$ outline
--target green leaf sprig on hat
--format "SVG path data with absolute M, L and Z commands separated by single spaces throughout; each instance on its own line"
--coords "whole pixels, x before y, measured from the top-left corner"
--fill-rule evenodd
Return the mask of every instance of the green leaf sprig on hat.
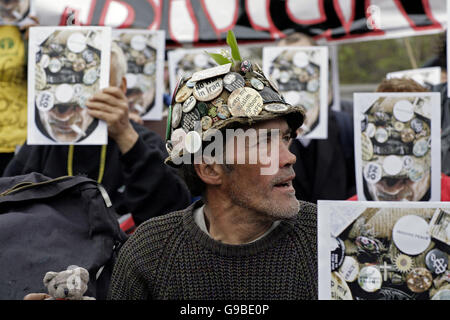
M 232 63 L 234 68 L 239 67 L 239 66 L 242 60 L 239 50 L 236 38 L 234 32 L 230 29 L 227 34 L 226 41 L 229 46 L 231 50 L 231 58 L 228 53 L 225 51 L 221 53 L 211 53 L 206 51 L 207 54 L 213 58 L 216 63 L 220 65 L 229 64 L 227 63 Z

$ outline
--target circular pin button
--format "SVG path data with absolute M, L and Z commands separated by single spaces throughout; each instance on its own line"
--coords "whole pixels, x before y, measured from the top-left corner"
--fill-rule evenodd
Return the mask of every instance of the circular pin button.
M 95 60 L 95 56 L 93 51 L 88 49 L 82 52 L 82 57 L 88 64 L 94 61 Z
M 264 88 L 264 84 L 259 80 L 256 78 L 251 78 L 250 82 L 253 88 L 257 89 L 258 90 L 262 90 Z
M 417 255 L 425 251 L 428 247 L 431 241 L 431 239 L 428 233 L 428 223 L 422 218 L 418 216 L 412 215 L 407 215 L 400 218 L 395 224 L 392 232 L 392 236 L 394 243 L 399 250 L 406 254 L 411 255 Z
M 377 267 L 373 266 L 367 266 L 363 268 L 362 268 L 359 274 L 358 279 L 358 283 L 363 290 L 367 292 L 374 292 L 380 289 L 382 284 L 382 276 L 380 272 Z
M 415 268 L 407 275 L 406 279 L 406 283 L 409 289 L 413 292 L 417 293 L 421 293 L 426 291 L 431 287 L 433 279 L 432 280 L 432 275 L 427 269 L 423 268 Z
M 207 104 L 203 102 L 199 102 L 197 105 L 197 109 L 202 117 L 208 114 L 208 109 Z
M 41 65 L 41 67 L 45 69 L 46 68 L 49 66 L 50 58 L 47 54 L 43 54 L 41 57 L 39 64 Z
M 71 85 L 67 84 L 61 84 L 57 86 L 55 93 L 56 100 L 61 103 L 66 103 L 70 101 L 72 99 L 73 95 L 73 89 Z
M 205 116 L 201 118 L 201 120 L 202 130 L 205 131 L 209 129 L 212 125 L 213 124 L 213 120 L 209 116 Z
M 227 106 L 227 105 L 224 104 L 218 107 L 217 108 L 217 115 L 220 119 L 224 120 L 230 117 L 231 115 L 231 114 Z
M 283 113 L 287 111 L 288 111 L 288 106 L 284 104 L 274 103 L 272 104 L 268 104 L 264 105 L 264 110 L 270 112 L 279 113 Z
M 400 173 L 402 169 L 403 165 L 402 159 L 399 157 L 394 155 L 390 155 L 386 157 L 385 156 L 383 163 L 383 169 L 385 173 L 391 176 L 394 176 Z
M 355 242 L 357 246 L 360 251 L 365 251 L 365 252 L 377 254 L 380 253 L 380 248 L 378 242 L 373 239 L 363 236 L 358 236 L 355 241 Z
M 413 118 L 414 114 L 414 108 L 412 104 L 407 100 L 401 100 L 397 102 L 396 102 L 393 108 L 393 113 L 396 119 L 402 122 L 406 122 L 411 120 Z
M 423 121 L 417 118 L 414 118 L 410 123 L 411 128 L 413 129 L 415 133 L 420 133 L 424 128 L 424 126 Z
M 62 67 L 62 64 L 60 60 L 56 58 L 51 58 L 48 65 L 48 69 L 53 73 L 56 73 L 60 71 Z
M 149 62 L 144 65 L 143 72 L 146 75 L 153 75 L 155 73 L 156 69 L 156 64 L 152 62 Z
M 146 45 L 146 39 L 144 36 L 140 35 L 136 35 L 131 38 L 130 45 L 133 49 L 137 51 L 141 51 L 145 49 Z
M 367 182 L 371 184 L 374 184 L 380 181 L 382 176 L 382 169 L 380 165 L 378 163 L 374 162 L 370 162 L 365 165 L 364 170 L 364 177 Z
M 351 282 L 355 281 L 358 277 L 359 271 L 359 265 L 356 259 L 350 256 L 345 256 L 343 263 L 339 268 L 339 272 L 347 282 Z
M 442 251 L 438 249 L 434 249 L 427 253 L 427 254 L 425 258 L 426 265 L 429 270 L 433 273 L 437 275 L 444 273 L 447 270 L 448 266 L 448 255 Z
M 405 170 L 409 170 L 413 166 L 414 162 L 413 158 L 410 156 L 404 156 L 403 158 L 402 165 Z
M 415 139 L 415 135 L 413 130 L 411 128 L 407 128 L 401 131 L 401 138 L 402 142 L 406 143 L 410 143 L 411 142 Z
M 72 66 L 72 67 L 75 72 L 78 72 L 82 71 L 86 68 L 86 64 L 85 60 L 81 59 L 76 59 Z
M 421 157 L 425 155 L 427 153 L 428 149 L 428 142 L 426 138 L 421 138 L 414 143 L 413 150 L 413 154 L 417 157 Z
M 182 128 L 187 132 L 189 132 L 192 130 L 199 130 L 201 126 L 201 117 L 200 113 L 197 109 L 193 109 L 191 112 L 187 113 L 184 114 L 181 123 Z
M 196 100 L 193 96 L 191 96 L 185 100 L 183 104 L 183 112 L 186 113 L 190 112 L 195 106 L 197 101 Z
M 340 274 L 339 272 L 332 272 L 331 275 L 331 299 L 334 300 L 351 300 L 353 299 L 350 288 L 349 287 L 345 280 Z
M 44 91 L 39 93 L 36 99 L 36 105 L 39 110 L 44 111 L 48 111 L 53 108 L 54 104 L 54 97 L 52 93 L 48 91 Z
M 375 140 L 380 143 L 383 143 L 387 141 L 388 139 L 388 133 L 386 129 L 382 128 L 378 128 L 375 133 Z
M 433 297 L 432 296 L 431 300 L 450 300 L 450 289 L 442 289 L 438 291 L 437 291 Z
M 411 181 L 415 182 L 419 181 L 423 178 L 424 174 L 424 168 L 419 164 L 413 164 L 409 170 L 408 172 L 408 176 Z
M 251 62 L 249 60 L 245 60 L 241 63 L 240 68 L 240 70 L 245 73 L 252 71 L 253 67 Z
M 83 77 L 83 83 L 87 85 L 91 85 L 95 83 L 96 82 L 98 78 L 97 69 L 95 68 L 91 68 L 86 71 Z
M 412 258 L 408 256 L 403 254 L 400 254 L 395 257 L 394 262 L 395 268 L 398 272 L 402 273 L 406 273 L 410 272 L 414 264 Z
M 309 64 L 309 60 L 308 56 L 305 52 L 302 51 L 296 52 L 293 57 L 293 61 L 294 65 L 300 68 L 304 68 Z
M 210 101 L 219 96 L 223 90 L 223 80 L 220 76 L 215 78 L 212 78 L 204 80 L 198 81 L 195 86 L 193 90 L 193 94 L 195 98 L 199 101 Z
M 372 123 L 368 123 L 366 130 L 366 133 L 369 138 L 373 138 L 375 136 L 376 128 L 374 124 Z
M 81 33 L 80 32 L 76 32 L 72 34 L 68 38 L 67 42 L 67 46 L 69 50 L 73 52 L 78 53 L 82 52 L 86 47 L 86 40 L 85 36 Z
M 182 105 L 178 103 L 174 105 L 172 112 L 172 128 L 177 128 L 179 125 L 181 121 L 182 113 Z
M 339 238 L 331 237 L 331 244 L 330 242 L 331 250 L 331 270 L 334 271 L 338 269 L 342 264 L 344 260 L 345 256 L 345 246 L 343 241 Z
M 228 99 L 228 106 L 232 115 L 237 117 L 242 116 L 250 117 L 259 115 L 262 110 L 263 106 L 263 100 L 261 96 L 257 91 L 253 89 L 248 87 L 240 88 L 232 92 Z
M 404 123 L 399 121 L 396 121 L 394 124 L 394 129 L 399 132 L 401 132 L 405 127 Z
M 187 100 L 191 95 L 193 91 L 193 89 L 188 87 L 185 85 L 181 87 L 176 94 L 175 100 L 176 101 L 174 102 L 181 103 Z
M 197 152 L 201 148 L 202 142 L 201 137 L 199 133 L 195 131 L 191 131 L 186 134 L 185 143 L 185 145 L 186 151 L 192 154 Z
M 284 84 L 288 82 L 289 82 L 290 78 L 290 76 L 288 72 L 286 71 L 282 71 L 280 74 L 279 82 Z
M 319 86 L 319 81 L 316 79 L 312 79 L 314 80 L 310 80 L 307 84 L 307 91 L 314 92 L 316 92 L 318 90 Z
M 245 79 L 239 74 L 235 72 L 230 72 L 224 76 L 223 80 L 224 84 L 224 87 L 227 91 L 232 92 L 237 89 L 245 86 Z

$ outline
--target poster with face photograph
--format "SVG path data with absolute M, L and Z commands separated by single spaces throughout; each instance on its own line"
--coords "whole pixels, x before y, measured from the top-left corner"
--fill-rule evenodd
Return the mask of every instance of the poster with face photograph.
M 217 66 L 217 63 L 205 52 L 216 53 L 223 53 L 226 49 L 229 55 L 231 55 L 228 47 L 207 47 L 202 49 L 177 49 L 168 52 L 168 64 L 170 80 L 170 93 L 172 94 L 180 77 L 184 75 L 188 76 L 200 70 L 211 68 Z M 254 63 L 262 64 L 262 51 L 259 46 L 245 45 L 240 45 L 239 50 L 242 58 L 251 60 Z
M 440 201 L 440 174 L 441 170 L 440 159 L 440 93 L 420 93 L 354 93 L 354 120 L 356 179 L 358 200 L 391 201 Z
M 266 76 L 276 83 L 286 102 L 292 105 L 302 105 L 306 111 L 306 119 L 300 130 L 299 134 L 304 138 L 317 139 L 327 139 L 328 103 L 328 47 L 264 47 L 263 52 L 263 70 Z
M 30 31 L 28 63 L 28 144 L 107 144 L 107 128 L 106 123 L 90 116 L 87 112 L 86 101 L 101 89 L 109 86 L 110 55 L 111 41 L 111 29 L 107 27 L 32 27 Z
M 450 239 L 450 202 L 376 202 L 324 201 L 318 200 L 318 249 L 319 299 L 328 300 L 450 300 L 450 273 L 449 269 Z
M 33 21 L 28 17 L 35 14 L 35 10 L 34 5 L 35 0 L 0 0 L 0 25 L 15 25 L 22 26 Z
M 127 71 L 126 75 L 127 85 L 127 95 L 129 102 L 130 111 L 136 113 L 144 120 L 162 120 L 164 80 L 164 61 L 165 39 L 165 31 L 138 30 L 134 29 L 115 29 L 113 32 L 113 39 L 124 52 L 127 62 Z
M 387 79 L 398 78 L 409 78 L 415 81 L 426 88 L 430 90 L 432 86 L 436 85 L 441 83 L 441 67 L 431 67 L 429 68 L 423 68 L 406 70 L 388 73 L 386 76 Z

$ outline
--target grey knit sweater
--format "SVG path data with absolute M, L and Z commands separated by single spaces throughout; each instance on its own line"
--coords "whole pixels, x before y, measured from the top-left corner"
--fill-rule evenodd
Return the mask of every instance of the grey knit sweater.
M 316 205 L 301 201 L 300 213 L 294 218 L 284 221 L 264 238 L 250 244 L 240 245 L 227 245 L 214 240 L 202 231 L 194 221 L 193 210 L 203 204 L 197 201 L 187 209 L 151 219 L 140 225 L 133 235 L 129 238 L 120 251 L 119 256 L 113 271 L 108 298 L 124 300 L 135 299 L 210 299 L 233 300 L 317 299 L 318 292 L 317 281 L 317 240 Z

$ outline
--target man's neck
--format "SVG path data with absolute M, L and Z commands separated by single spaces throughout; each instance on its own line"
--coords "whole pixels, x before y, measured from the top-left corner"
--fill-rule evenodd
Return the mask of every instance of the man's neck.
M 205 221 L 209 234 L 214 240 L 233 245 L 245 244 L 253 241 L 261 236 L 270 229 L 274 221 L 267 217 L 262 216 L 258 213 L 231 203 L 222 201 L 216 201 L 212 203 L 208 201 L 204 208 Z

